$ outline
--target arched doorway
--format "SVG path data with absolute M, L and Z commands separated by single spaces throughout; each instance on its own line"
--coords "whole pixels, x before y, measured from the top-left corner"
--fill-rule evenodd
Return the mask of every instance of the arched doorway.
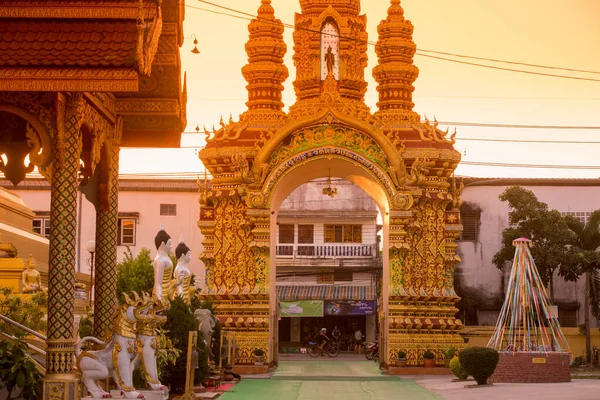
M 284 200 L 299 186 L 315 179 L 330 176 L 341 178 L 353 183 L 365 191 L 375 202 L 382 218 L 383 227 L 382 238 L 384 250 L 388 247 L 389 235 L 388 217 L 389 213 L 389 202 L 385 192 L 366 168 L 342 156 L 327 156 L 316 158 L 302 165 L 297 166 L 281 179 L 274 191 L 271 203 L 270 236 L 271 240 L 270 249 L 276 249 L 276 226 L 279 210 Z M 270 346 L 270 352 L 273 356 L 274 361 L 277 361 L 278 353 L 277 317 L 278 305 L 278 299 L 276 285 L 276 251 L 270 251 L 270 267 L 269 290 L 270 295 L 269 312 L 272 317 L 269 340 Z M 383 251 L 383 272 L 382 299 L 387 299 L 388 293 L 387 286 L 389 271 L 389 252 Z M 321 151 L 334 154 L 342 149 L 322 148 Z M 380 341 L 384 344 L 387 333 L 385 329 L 380 331 Z M 382 312 L 387 313 L 387 301 L 381 301 Z

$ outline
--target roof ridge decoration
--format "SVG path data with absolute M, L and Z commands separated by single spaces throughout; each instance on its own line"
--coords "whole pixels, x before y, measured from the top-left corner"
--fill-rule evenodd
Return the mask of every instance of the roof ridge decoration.
M 139 0 L 139 5 L 137 23 L 138 39 L 135 60 L 139 72 L 144 75 L 149 76 L 151 75 L 151 67 L 158 50 L 159 42 L 162 31 L 163 24 L 162 9 L 162 0 L 155 0 L 157 9 L 157 13 L 150 27 L 146 29 L 146 24 L 144 18 L 144 7 L 143 0 Z
M 248 25 L 249 39 L 245 46 L 249 61 L 247 65 L 242 68 L 243 75 L 247 82 L 248 98 L 247 106 L 250 113 L 260 111 L 284 115 L 282 110 L 285 105 L 282 101 L 283 83 L 289 75 L 288 70 L 283 61 L 287 48 L 283 38 L 284 27 L 282 21 L 275 18 L 271 0 L 262 0 L 256 16 Z
M 413 111 L 414 105 L 412 101 L 412 94 L 414 90 L 414 83 L 420 71 L 413 63 L 413 58 L 416 51 L 416 46 L 412 37 L 414 29 L 412 23 L 404 18 L 404 12 L 399 0 L 392 0 L 388 12 L 387 18 L 381 21 L 378 27 L 379 38 L 376 47 L 376 52 L 379 62 L 373 69 L 373 76 L 378 83 L 379 101 L 377 105 L 381 113 L 391 113 L 402 116 L 402 120 L 418 122 L 420 118 L 418 114 Z

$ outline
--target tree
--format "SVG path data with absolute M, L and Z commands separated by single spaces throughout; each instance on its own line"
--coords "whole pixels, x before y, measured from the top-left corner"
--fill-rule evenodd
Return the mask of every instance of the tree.
M 523 236 L 532 240 L 531 252 L 542 280 L 549 289 L 551 302 L 554 303 L 554 287 L 552 278 L 557 270 L 560 276 L 572 279 L 577 275 L 568 255 L 570 245 L 574 239 L 574 235 L 567 225 L 559 211 L 549 208 L 547 204 L 538 200 L 533 191 L 517 186 L 507 188 L 499 197 L 500 201 L 507 202 L 510 208 L 509 215 L 510 226 L 503 231 L 502 238 L 502 248 L 494 256 L 492 261 L 497 268 L 503 269 L 506 262 L 513 259 L 515 251 L 512 241 Z
M 600 210 L 596 210 L 591 215 L 589 220 L 585 224 L 572 216 L 566 216 L 565 220 L 573 235 L 573 239 L 570 254 L 570 259 L 574 267 L 574 277 L 585 273 L 585 302 L 584 306 L 585 318 L 586 344 L 586 354 L 587 362 L 591 363 L 591 349 L 590 314 L 594 316 L 596 319 L 600 318 L 600 235 Z
M 128 247 L 123 261 L 117 265 L 117 296 L 120 305 L 124 303 L 123 293 L 130 293 L 134 291 L 140 294 L 143 292 L 152 293 L 154 282 L 154 269 L 149 250 L 143 247 L 137 257 L 134 258 Z

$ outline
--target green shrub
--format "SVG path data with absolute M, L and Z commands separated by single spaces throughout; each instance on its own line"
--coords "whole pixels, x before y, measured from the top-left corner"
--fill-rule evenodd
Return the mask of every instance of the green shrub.
M 453 347 L 451 347 L 443 351 L 443 353 L 446 359 L 452 359 L 455 355 L 457 351 L 457 348 Z
M 85 309 L 86 315 L 81 317 L 79 324 L 78 333 L 78 338 L 83 338 L 87 336 L 93 336 L 93 326 L 94 316 L 92 308 L 86 305 Z
M 0 286 L 0 314 L 37 332 L 45 334 L 47 325 L 46 320 L 46 314 L 48 298 L 47 292 L 38 291 L 32 295 L 30 299 L 24 300 L 20 295 L 14 294 L 12 288 L 5 286 Z M 3 321 L 0 321 L 0 331 L 13 336 L 18 336 L 26 333 L 19 328 Z
M 119 304 L 123 304 L 124 300 L 123 293 L 129 293 L 134 291 L 140 294 L 144 292 L 152 294 L 154 283 L 154 270 L 150 252 L 147 248 L 142 248 L 135 259 L 131 251 L 128 246 L 125 252 L 123 261 L 117 265 L 117 296 Z
M 464 380 L 468 379 L 468 374 L 462 367 L 459 360 L 458 356 L 454 356 L 451 360 L 449 366 L 454 375 L 459 379 Z
M 493 349 L 485 347 L 468 347 L 460 352 L 459 355 L 460 364 L 467 373 L 474 378 L 479 385 L 487 384 L 487 380 L 494 372 L 499 360 L 499 353 Z
M 426 350 L 423 355 L 423 358 L 426 359 L 434 360 L 435 359 L 435 355 L 432 351 L 428 350 Z
M 41 396 L 41 388 L 42 374 L 37 370 L 35 365 L 31 359 L 27 356 L 28 347 L 20 338 L 15 341 L 4 340 L 0 341 L 0 389 L 6 389 L 9 396 L 14 395 L 21 389 L 20 393 L 16 398 L 27 400 L 34 400 Z
M 165 385 L 170 384 L 172 393 L 183 393 L 185 389 L 187 358 L 187 352 L 189 331 L 198 331 L 198 323 L 191 310 L 179 295 L 173 299 L 170 304 L 170 309 L 165 312 L 167 320 L 163 327 L 174 348 L 178 349 L 181 354 L 174 365 L 166 364 L 162 373 L 161 383 Z M 204 342 L 201 340 L 197 340 L 197 351 L 199 355 L 199 367 L 195 372 L 194 382 L 198 383 L 205 379 L 209 376 L 208 355 Z
M 402 351 L 399 351 L 398 354 L 397 358 L 401 360 L 404 359 L 406 359 L 406 352 Z

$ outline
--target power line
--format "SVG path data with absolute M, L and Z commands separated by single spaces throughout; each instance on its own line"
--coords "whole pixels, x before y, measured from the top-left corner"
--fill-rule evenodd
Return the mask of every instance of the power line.
M 600 141 L 570 141 L 548 140 L 532 140 L 510 139 L 488 138 L 457 137 L 455 139 L 458 141 L 470 141 L 493 142 L 499 142 L 522 143 L 529 143 L 552 144 L 600 144 Z
M 498 59 L 464 55 L 455 53 L 442 52 L 433 50 L 419 49 L 419 51 L 443 55 L 472 59 L 502 63 L 540 68 L 558 70 L 563 70 L 567 71 L 584 73 L 595 74 L 600 74 L 600 71 L 596 71 L 576 69 L 571 68 L 550 66 L 511 61 L 504 60 Z
M 554 165 L 532 164 L 501 163 L 489 162 L 462 161 L 461 161 L 459 165 L 466 165 L 496 167 L 524 168 L 530 168 L 553 169 L 574 169 L 593 170 L 600 169 L 600 166 L 592 166 L 570 165 Z
M 434 50 L 418 49 L 415 54 L 424 57 L 462 64 L 506 71 L 560 78 L 599 82 L 600 80 L 591 78 L 569 76 L 522 70 L 511 68 L 494 66 L 471 62 L 458 60 L 426 54 L 419 53 L 419 52 L 450 55 L 457 57 L 520 65 L 558 70 L 562 70 L 595 74 L 600 74 L 600 71 L 580 70 L 576 69 L 551 66 L 547 66 L 487 58 L 463 55 L 462 54 L 438 52 Z M 214 11 L 199 7 L 188 5 L 185 7 L 241 19 L 250 20 L 255 19 L 264 21 L 275 25 L 276 21 L 263 18 L 256 15 L 203 0 L 198 0 L 199 2 L 242 15 L 246 16 L 244 17 L 227 13 Z M 297 28 L 291 24 L 282 22 L 283 27 L 307 31 L 321 35 L 322 32 L 306 28 Z M 327 34 L 329 35 L 354 41 L 360 41 L 359 39 L 338 35 Z M 367 41 L 367 44 L 377 46 L 377 42 Z M 389 48 L 395 48 L 398 46 L 386 46 Z
M 456 122 L 438 121 L 438 124 L 443 125 L 461 126 L 480 127 L 502 128 L 519 129 L 539 129 L 562 130 L 600 130 L 600 126 L 570 126 L 548 125 L 533 125 L 511 124 L 490 123 L 468 122 Z

